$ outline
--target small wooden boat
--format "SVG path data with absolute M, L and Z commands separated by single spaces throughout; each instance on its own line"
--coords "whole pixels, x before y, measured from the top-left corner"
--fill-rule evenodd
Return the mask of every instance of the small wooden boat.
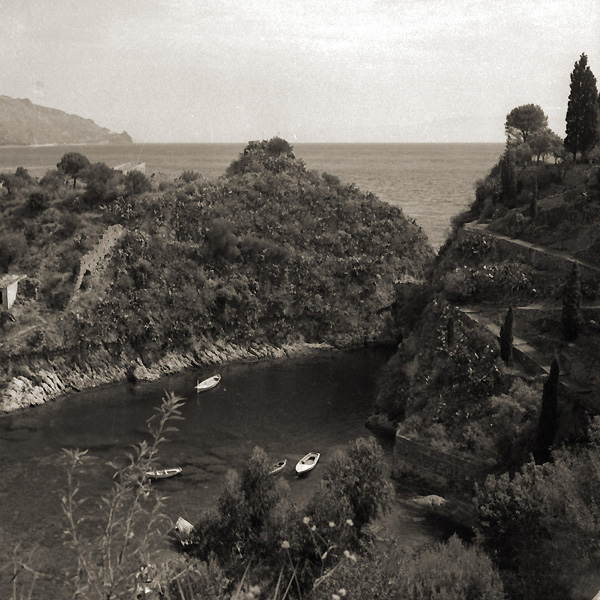
M 320 453 L 310 452 L 301 459 L 297 464 L 295 468 L 298 475 L 305 473 L 313 469 L 316 465 L 320 457 Z
M 221 375 L 217 374 L 201 382 L 197 382 L 195 389 L 199 392 L 208 390 L 214 388 L 219 383 L 221 379 Z
M 278 473 L 284 469 L 287 463 L 287 459 L 285 459 L 273 465 L 272 466 L 270 472 L 271 475 Z
M 172 477 L 181 473 L 183 468 L 177 467 L 174 468 L 160 469 L 148 471 L 146 473 L 147 476 L 152 479 L 162 479 Z

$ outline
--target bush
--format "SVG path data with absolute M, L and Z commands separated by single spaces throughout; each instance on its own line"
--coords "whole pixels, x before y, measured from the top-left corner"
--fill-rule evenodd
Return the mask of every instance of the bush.
M 201 177 L 201 175 L 199 172 L 192 170 L 184 170 L 179 177 L 179 179 L 180 179 L 186 183 L 191 183 L 195 181 Z
M 152 184 L 145 174 L 139 171 L 133 170 L 128 173 L 124 176 L 123 181 L 125 191 L 128 196 L 141 194 L 150 191 L 152 188 Z
M 10 265 L 15 261 L 23 256 L 29 249 L 25 236 L 21 231 L 17 233 L 5 233 L 0 236 L 0 268 L 5 272 L 7 272 Z
M 50 197 L 48 193 L 40 189 L 36 189 L 29 193 L 27 203 L 28 208 L 31 213 L 35 214 L 43 211 L 49 207 L 50 201 Z
M 347 597 L 360 599 L 373 598 L 380 600 L 501 600 L 505 598 L 503 585 L 497 570 L 487 555 L 479 547 L 466 545 L 455 535 L 446 542 L 422 548 L 411 553 L 395 551 L 390 557 L 377 552 L 370 558 L 359 557 L 355 564 L 349 562 L 345 564 L 325 582 L 316 598 L 324 600 Z

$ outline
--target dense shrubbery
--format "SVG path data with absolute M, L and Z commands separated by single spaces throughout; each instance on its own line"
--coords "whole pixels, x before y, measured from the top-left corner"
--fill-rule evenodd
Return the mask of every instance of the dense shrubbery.
M 521 263 L 506 262 L 499 264 L 483 265 L 479 268 L 457 267 L 452 272 L 446 273 L 442 279 L 441 286 L 446 298 L 451 301 L 461 303 L 468 302 L 499 301 L 508 297 L 513 299 L 520 298 L 531 298 L 535 293 L 531 273 L 533 269 L 528 265 Z
M 600 495 L 600 451 L 598 446 L 597 423 L 592 429 L 590 443 L 581 447 L 561 450 L 555 453 L 553 462 L 540 465 L 528 463 L 512 477 L 508 474 L 489 478 L 478 492 L 476 499 L 479 517 L 478 526 L 479 538 L 496 563 L 502 570 L 504 582 L 511 598 L 567 598 L 571 589 L 586 576 L 597 572 L 597 564 L 599 529 L 598 499 Z
M 251 143 L 228 171 L 229 177 L 210 182 L 189 172 L 162 193 L 148 192 L 148 180 L 139 172 L 122 177 L 103 163 L 87 165 L 78 156 L 62 165 L 62 172 L 78 179 L 75 191 L 58 173 L 46 178 L 49 187 L 40 203 L 32 199 L 30 217 L 16 207 L 7 213 L 6 225 L 24 232 L 32 247 L 10 244 L 24 255 L 21 261 L 12 249 L 4 262 L 40 278 L 49 295 L 57 270 L 67 273 L 53 259 L 75 243 L 79 252 L 94 245 L 106 224 L 120 223 L 129 230 L 109 263 L 100 288 L 107 293 L 94 298 L 90 290 L 72 341 L 67 330 L 67 343 L 79 343 L 81 335 L 90 340 L 112 341 L 156 357 L 167 350 L 189 347 L 208 338 L 246 341 L 258 339 L 274 343 L 302 339 L 309 341 L 363 340 L 379 333 L 390 318 L 379 310 L 392 305 L 394 283 L 401 273 L 421 278 L 432 253 L 423 233 L 398 210 L 353 187 L 342 185 L 336 177 L 308 172 L 286 141 L 277 139 Z M 67 303 L 55 296 L 49 304 L 58 310 Z M 25 181 L 23 173 L 11 177 Z

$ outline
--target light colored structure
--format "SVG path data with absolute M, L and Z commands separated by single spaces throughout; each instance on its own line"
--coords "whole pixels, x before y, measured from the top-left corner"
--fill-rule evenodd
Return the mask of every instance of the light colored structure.
M 0 310 L 9 310 L 15 301 L 17 293 L 18 282 L 21 276 L 13 274 L 9 274 L 0 276 Z
M 118 165 L 113 168 L 116 171 L 121 171 L 125 175 L 132 171 L 138 171 L 145 174 L 146 168 L 145 162 L 134 165 L 133 166 L 131 162 L 128 162 Z

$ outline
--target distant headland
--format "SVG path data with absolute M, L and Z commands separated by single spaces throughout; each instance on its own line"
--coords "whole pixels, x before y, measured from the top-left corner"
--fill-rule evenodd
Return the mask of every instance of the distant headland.
M 124 131 L 119 134 L 99 126 L 91 120 L 56 109 L 50 108 L 35 104 L 27 99 L 15 99 L 0 94 L 0 146 L 20 146 L 80 144 L 131 144 L 134 140 Z

